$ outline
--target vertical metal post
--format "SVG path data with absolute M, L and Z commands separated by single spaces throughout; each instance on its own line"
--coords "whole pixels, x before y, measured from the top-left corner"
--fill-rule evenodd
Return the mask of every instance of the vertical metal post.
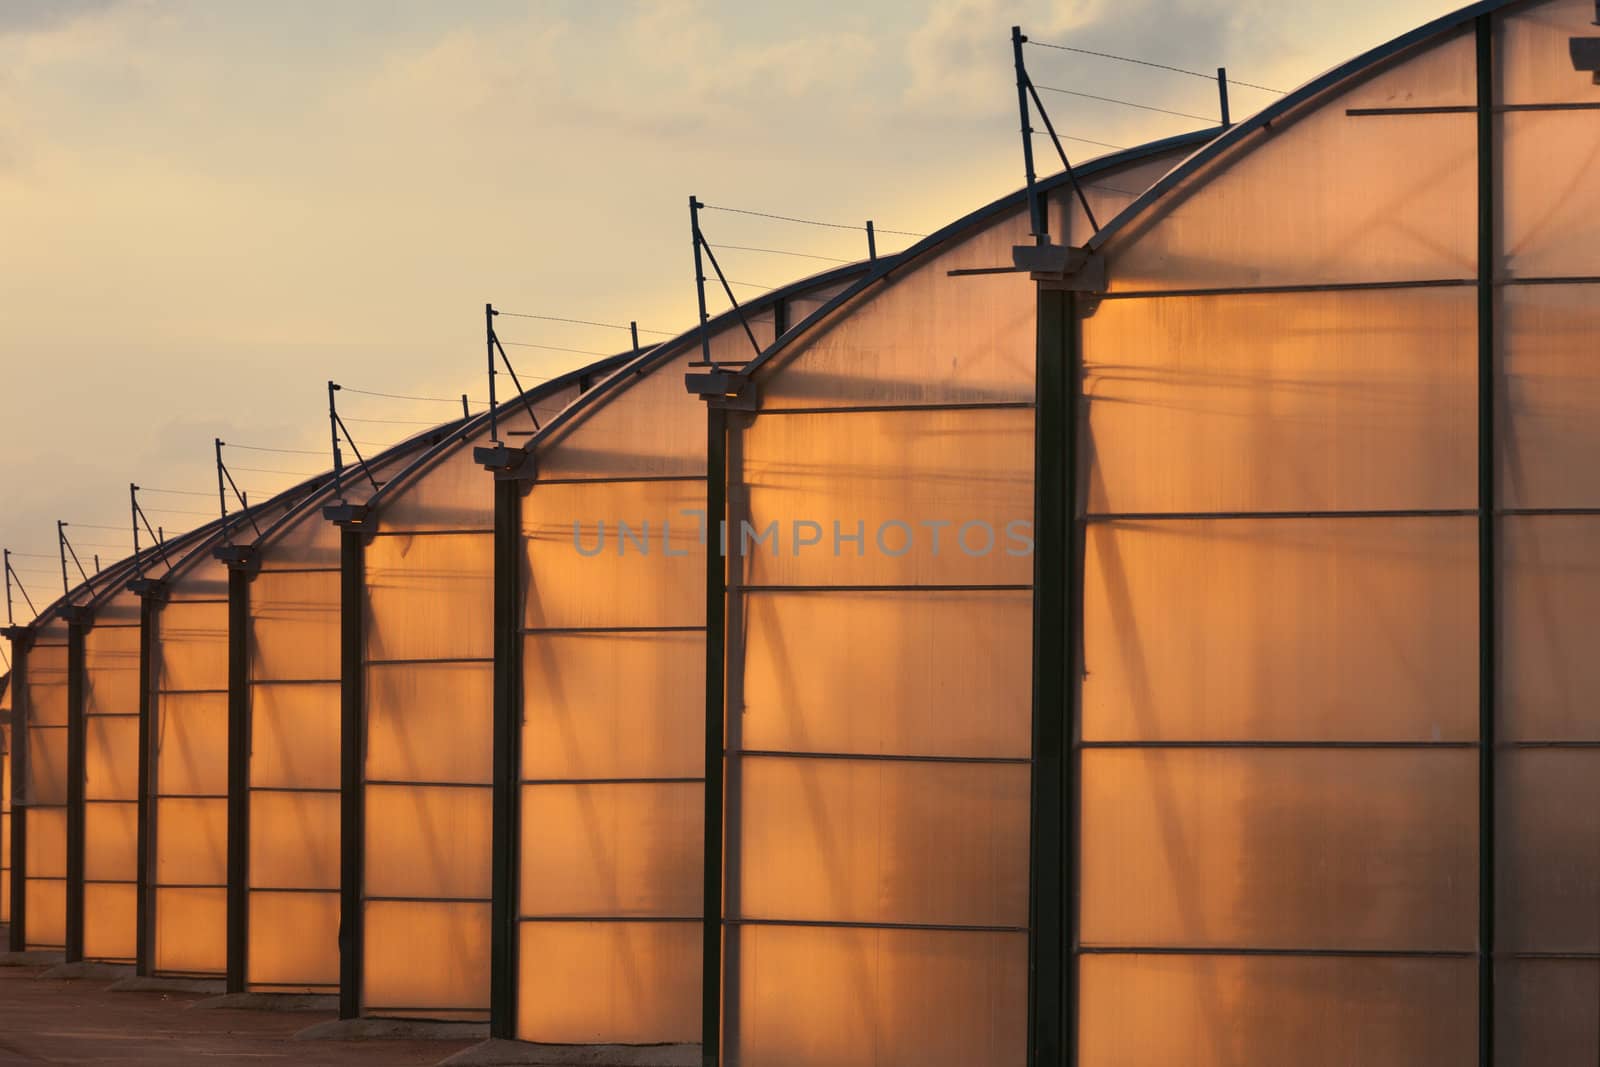
M 1218 67 L 1217 72 L 1217 78 L 1221 124 L 1224 129 L 1231 126 L 1231 121 L 1228 86 L 1228 81 L 1225 67 Z
M 86 747 L 85 694 L 85 623 L 69 617 L 67 632 L 67 699 L 66 880 L 64 960 L 69 963 L 82 961 L 84 952 L 85 795 Z
M 486 347 L 487 353 L 489 425 L 490 431 L 489 438 L 491 442 L 498 443 L 497 425 L 496 369 L 495 351 L 496 341 L 493 319 L 497 313 L 490 303 L 485 303 Z
M 141 976 L 151 975 L 153 967 L 155 907 L 154 902 L 154 883 L 156 762 L 154 758 L 155 731 L 153 721 L 154 651 L 156 602 L 152 592 L 140 595 L 140 628 L 136 842 L 136 972 Z
M 331 449 L 333 468 L 333 480 L 335 497 L 342 503 L 344 499 L 342 491 L 342 455 L 339 440 L 335 393 L 340 387 L 330 379 L 327 384 L 328 407 Z
M 1022 46 L 1027 40 L 1018 26 L 1012 26 L 1012 41 L 1025 171 L 1025 180 L 1032 233 L 1039 245 L 1048 241 L 1048 224 L 1036 188 L 1036 177 L 1028 96 L 1028 80 Z
M 245 566 L 234 564 L 228 569 L 228 747 L 226 959 L 226 992 L 245 992 L 248 971 L 249 877 L 249 762 L 251 723 L 248 678 L 249 574 Z
M 470 408 L 468 395 L 464 392 L 461 396 L 463 415 L 463 421 L 461 430 L 460 439 L 464 444 L 468 438 L 467 429 L 467 423 L 470 419 Z
M 705 280 L 702 252 L 703 239 L 698 221 L 701 204 L 693 194 L 689 199 L 693 253 L 698 305 L 699 322 L 703 363 L 712 364 L 708 326 L 709 319 L 707 309 L 705 291 Z
M 1053 1067 L 1075 1059 L 1074 991 L 1075 847 L 1070 754 L 1075 723 L 1072 672 L 1075 655 L 1072 601 L 1074 590 L 1076 466 L 1076 380 L 1075 310 L 1073 294 L 1040 288 L 1037 297 L 1035 452 L 1033 675 L 1033 754 L 1030 911 L 1030 1065 Z
M 6 598 L 7 624 L 8 628 L 14 625 L 13 606 L 12 602 L 10 553 L 9 549 L 3 549 L 3 557 Z
M 1483 15 L 1476 19 L 1476 53 L 1478 193 L 1478 352 L 1477 371 L 1479 626 L 1479 917 L 1478 943 L 1479 995 L 1479 1067 L 1490 1067 L 1494 1060 L 1495 836 L 1496 599 L 1494 390 L 1496 221 L 1495 203 L 1494 72 L 1491 16 Z
M 70 594 L 70 590 L 66 560 L 67 549 L 64 529 L 67 524 L 61 520 L 56 521 L 58 537 L 58 552 L 60 559 L 61 574 L 63 589 L 63 596 Z
M 364 706 L 363 630 L 364 542 L 362 530 L 341 527 L 341 915 L 339 930 L 340 961 L 340 1019 L 358 1018 L 362 1001 L 361 980 L 364 945 L 363 903 L 364 887 L 364 795 L 363 788 L 364 742 L 363 716 Z
M 869 257 L 869 263 L 875 263 L 877 259 L 874 221 L 869 219 L 865 225 L 867 238 Z
M 639 334 L 636 321 L 630 320 L 629 326 L 633 353 L 636 357 L 640 349 Z
M 704 748 L 703 934 L 702 953 L 702 1067 L 718 1067 L 721 1058 L 722 980 L 724 801 L 727 561 L 722 549 L 721 525 L 727 513 L 727 409 L 710 402 L 707 407 L 706 602 L 706 650 Z
M 220 518 L 224 539 L 228 533 L 228 525 L 227 521 L 228 513 L 224 483 L 224 473 L 221 449 L 225 443 L 219 438 L 214 438 L 214 445 Z
M 13 659 L 11 685 L 13 689 L 10 846 L 10 915 L 8 945 L 10 951 L 20 952 L 26 949 L 26 889 L 27 810 L 25 805 L 28 755 L 27 724 L 30 716 L 27 677 L 30 640 L 26 628 L 10 627 L 8 631 Z
M 515 1038 L 518 979 L 519 843 L 520 804 L 521 648 L 521 513 L 522 485 L 515 478 L 495 481 L 493 776 L 490 1037 L 502 1039 Z

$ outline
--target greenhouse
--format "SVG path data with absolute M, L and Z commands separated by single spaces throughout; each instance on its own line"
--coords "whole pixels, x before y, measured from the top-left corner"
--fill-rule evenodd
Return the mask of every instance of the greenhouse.
M 1600 287 L 1600 14 L 1589 0 L 1474 4 L 1335 68 L 1250 118 L 1097 158 L 1026 186 L 894 254 L 828 271 L 711 316 L 690 332 L 579 369 L 108 568 L 8 635 L 11 673 L 0 685 L 5 911 L 12 951 L 135 966 L 145 979 L 225 978 L 229 993 L 336 995 L 343 1020 L 471 1024 L 507 1056 L 554 1047 L 577 1062 L 723 1064 L 751 1067 L 1577 1064 L 1600 1056 L 1600 729 L 1583 626 L 1600 591 L 1595 355 Z M 1024 137 L 1042 117 L 1019 68 Z

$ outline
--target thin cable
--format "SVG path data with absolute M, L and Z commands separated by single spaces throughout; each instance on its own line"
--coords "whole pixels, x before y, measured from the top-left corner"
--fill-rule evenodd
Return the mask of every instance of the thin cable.
M 1216 78 L 1215 74 L 1208 74 L 1135 58 L 1029 39 L 1026 43 L 1041 47 L 1125 62 L 1187 75 L 1215 82 Z M 1227 83 L 1283 95 L 1287 91 L 1253 83 L 1227 78 Z
M 1091 139 L 1058 133 L 1058 136 L 1062 139 L 1100 146 L 1116 150 L 1127 150 L 1128 146 L 1119 145 Z M 1045 130 L 1032 130 L 1031 132 L 1034 136 L 1049 137 L 1049 132 Z
M 40 559 L 53 560 L 59 558 L 54 555 L 15 551 L 11 551 L 10 555 L 14 557 L 19 557 Z
M 1035 88 L 1042 90 L 1093 100 L 1113 103 L 1144 110 L 1216 123 L 1216 116 L 1206 116 L 1176 111 L 1109 97 L 1099 96 L 1078 91 L 1042 85 L 1035 83 Z
M 851 264 L 858 261 L 816 255 L 791 251 L 759 247 L 731 245 L 725 244 L 711 244 L 712 248 L 727 250 L 735 250 L 774 254 L 817 260 L 840 264 Z
M 634 328 L 628 325 L 560 317 L 540 314 L 510 312 L 496 308 L 496 313 L 503 316 L 593 326 L 629 332 Z M 637 332 L 667 337 L 674 337 L 679 335 L 669 332 L 639 327 Z
M 701 209 L 720 211 L 820 227 L 865 232 L 866 226 L 834 223 L 751 210 L 701 203 Z M 920 238 L 930 236 L 928 234 L 874 227 L 874 232 L 880 234 L 888 234 Z
M 124 533 L 129 531 L 129 527 L 125 525 L 114 526 L 100 525 L 77 522 L 74 522 L 70 525 L 76 528 L 82 528 L 112 531 Z
M 293 471 L 278 469 L 259 468 L 231 465 L 230 469 L 236 471 L 246 471 L 254 473 L 264 473 L 294 476 L 304 478 L 315 477 L 329 472 L 325 470 L 317 471 Z
M 550 351 L 585 355 L 595 357 L 604 357 L 614 353 L 609 353 L 533 343 L 511 341 L 500 339 L 499 343 L 509 347 L 515 347 L 539 349 Z M 524 380 L 532 382 L 549 382 L 550 378 L 528 377 Z
M 224 442 L 224 447 L 235 448 L 252 451 L 283 454 L 324 455 L 320 450 L 300 450 L 236 444 Z M 454 402 L 459 403 L 459 398 Z
M 206 491 L 177 490 L 151 487 L 140 485 L 139 492 L 208 497 L 214 497 L 214 493 Z
M 345 392 L 390 399 L 429 402 L 449 403 L 459 405 L 461 397 L 446 398 L 426 396 L 406 395 L 364 390 L 341 384 L 341 390 Z M 469 403 L 481 405 L 486 405 L 487 401 L 469 397 Z
M 433 427 L 443 425 L 439 422 L 431 420 L 378 419 L 369 419 L 341 416 L 341 422 L 351 422 L 373 424 L 408 425 Z
M 762 289 L 767 290 L 774 290 L 779 287 L 763 283 L 757 283 L 732 279 L 727 279 L 728 284 Z
M 212 513 L 188 510 L 176 509 L 150 508 L 144 510 L 153 514 L 182 515 L 191 516 L 196 516 L 208 518 L 214 517 Z

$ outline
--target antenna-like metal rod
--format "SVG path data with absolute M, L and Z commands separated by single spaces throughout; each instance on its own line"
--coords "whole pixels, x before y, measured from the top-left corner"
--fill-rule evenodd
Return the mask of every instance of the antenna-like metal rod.
M 1218 67 L 1217 71 L 1221 124 L 1225 129 L 1231 126 L 1228 86 L 1228 81 L 1225 67 Z
M 10 550 L 3 549 L 6 593 L 7 626 L 14 626 L 14 620 L 12 604 Z
M 140 556 L 139 531 L 139 512 L 136 495 L 138 487 L 135 483 L 129 482 L 130 496 L 130 519 L 132 530 L 133 556 L 138 577 L 143 578 L 143 568 Z
M 485 303 L 485 316 L 489 403 L 490 441 L 498 444 L 497 422 L 496 415 L 497 401 L 495 381 L 496 371 L 496 362 L 495 357 L 497 340 L 492 320 L 497 314 L 491 303 Z
M 329 420 L 335 494 L 339 501 L 343 504 L 342 481 L 342 456 L 339 444 L 338 419 L 336 408 L 335 393 L 341 387 L 329 379 L 327 386 Z
M 58 544 L 58 551 L 60 558 L 61 574 L 64 596 L 70 592 L 68 580 L 66 561 L 66 541 L 64 529 L 67 524 L 61 520 L 57 520 Z
M 467 423 L 470 419 L 470 411 L 468 395 L 464 392 L 461 396 L 463 415 L 463 423 L 461 428 L 460 439 L 464 444 L 468 438 L 467 427 Z
M 1026 72 L 1022 46 L 1027 40 L 1018 26 L 1012 26 L 1012 42 L 1025 170 L 1025 178 L 1031 230 L 1037 244 L 1048 244 L 1048 224 L 1037 193 L 1028 98 L 1028 91 L 1031 85 Z
M 877 259 L 874 222 L 870 219 L 866 221 L 866 230 L 869 258 L 869 262 L 875 263 Z
M 715 368 L 711 355 L 708 326 L 709 318 L 707 311 L 705 292 L 705 279 L 702 256 L 703 238 L 698 221 L 701 204 L 694 195 L 690 195 L 689 202 L 691 221 L 691 230 L 694 260 L 703 361 Z
M 1099 226 L 1091 206 L 1084 192 L 1046 109 L 1036 89 L 1030 81 L 1026 87 L 1046 127 L 1046 131 L 1055 147 L 1064 169 L 1092 231 L 1098 232 Z
M 633 354 L 637 355 L 640 349 L 639 335 L 636 321 L 630 320 L 630 332 Z
M 224 484 L 223 463 L 221 449 L 225 443 L 219 438 L 214 438 L 215 457 L 221 524 L 223 534 L 225 538 L 228 531 L 226 496 Z

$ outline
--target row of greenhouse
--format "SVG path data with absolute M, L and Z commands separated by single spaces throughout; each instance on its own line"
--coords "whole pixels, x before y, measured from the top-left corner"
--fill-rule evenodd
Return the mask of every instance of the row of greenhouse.
M 1573 40 L 1600 37 L 1589 0 L 1494 1 L 1468 7 L 1332 70 L 1244 122 L 1109 154 L 974 211 L 899 254 L 833 270 L 760 297 L 664 344 L 601 361 L 378 454 L 357 477 L 321 477 L 115 565 L 10 632 L 0 917 L 13 950 L 131 965 L 150 978 L 221 978 L 230 992 L 337 994 L 341 1017 L 485 1021 L 495 1036 L 554 1046 L 679 1046 L 687 1061 L 764 1066 L 1580 1064 L 1600 1058 L 1600 660 L 1588 646 L 1600 607 L 1600 93 Z

